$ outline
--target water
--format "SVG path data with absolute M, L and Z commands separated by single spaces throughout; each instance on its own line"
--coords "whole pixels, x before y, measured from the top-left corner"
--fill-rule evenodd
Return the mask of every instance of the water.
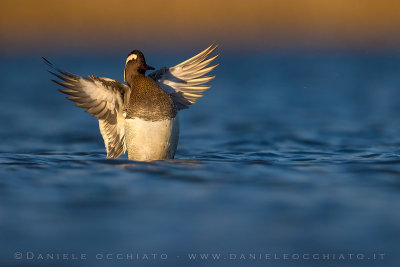
M 266 54 L 259 56 L 230 54 L 222 55 L 212 88 L 199 103 L 180 113 L 181 137 L 176 159 L 150 163 L 130 162 L 125 156 L 117 160 L 107 160 L 96 120 L 74 106 L 55 90 L 57 86 L 49 82 L 50 77 L 39 57 L 5 58 L 0 62 L 1 76 L 2 105 L 0 136 L 0 261 L 3 265 L 100 266 L 135 265 L 144 266 L 291 266 L 295 265 L 314 266 L 394 266 L 400 262 L 400 78 L 400 56 L 393 54 Z M 55 63 L 69 71 L 84 75 L 95 74 L 122 80 L 122 54 L 108 58 L 82 57 L 52 57 Z M 294 254 L 318 254 L 363 253 L 365 260 L 321 260 L 248 259 L 249 253 Z M 149 64 L 159 66 L 176 63 L 184 56 L 171 57 L 147 57 Z M 190 260 L 187 253 L 221 253 L 221 260 Z M 138 255 L 158 254 L 155 260 L 116 259 L 118 253 Z M 66 253 L 68 260 L 38 259 L 39 254 Z M 384 260 L 371 260 L 373 254 L 385 253 Z M 72 260 L 73 255 L 87 254 L 86 259 Z M 110 253 L 113 259 L 95 259 Z M 16 251 L 22 253 L 22 259 L 14 259 Z M 166 253 L 168 260 L 161 259 L 160 253 Z M 238 259 L 244 253 L 247 259 Z

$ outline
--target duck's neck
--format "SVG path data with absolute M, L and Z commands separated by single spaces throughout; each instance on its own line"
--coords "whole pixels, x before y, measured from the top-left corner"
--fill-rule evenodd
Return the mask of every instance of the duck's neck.
M 138 72 L 133 74 L 127 75 L 127 77 L 125 79 L 126 83 L 131 87 L 129 88 L 133 88 L 134 87 L 134 83 L 135 79 L 136 79 L 140 77 L 144 77 L 145 75 Z
M 137 66 L 137 64 L 128 64 L 125 68 L 124 74 L 125 76 L 124 78 L 126 83 L 132 88 L 133 87 L 132 84 L 136 77 L 145 75 L 146 70 L 142 69 Z

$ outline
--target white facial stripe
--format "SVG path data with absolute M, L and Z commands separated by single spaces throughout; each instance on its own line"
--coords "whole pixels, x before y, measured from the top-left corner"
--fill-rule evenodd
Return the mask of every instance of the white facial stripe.
M 129 58 L 126 59 L 126 63 L 127 65 L 128 61 L 133 60 L 131 59 L 136 60 L 137 59 L 137 55 L 135 54 L 133 54 L 127 57 Z

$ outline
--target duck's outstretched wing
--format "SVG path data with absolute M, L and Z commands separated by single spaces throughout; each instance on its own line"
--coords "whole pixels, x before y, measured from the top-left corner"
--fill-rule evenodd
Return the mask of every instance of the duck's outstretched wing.
M 176 105 L 179 110 L 188 108 L 188 106 L 195 103 L 198 98 L 202 97 L 204 91 L 210 88 L 210 85 L 204 85 L 216 76 L 204 76 L 218 66 L 218 64 L 210 66 L 208 65 L 212 62 L 220 55 L 218 54 L 213 56 L 207 59 L 207 58 L 217 47 L 217 45 L 213 44 L 200 53 L 193 57 L 173 67 L 168 68 L 166 67 L 160 69 L 148 75 L 159 85 L 159 86 L 169 94 L 170 94 Z
M 58 91 L 68 95 L 67 99 L 76 102 L 76 106 L 83 108 L 99 120 L 99 127 L 104 140 L 105 145 L 107 152 L 107 158 L 117 158 L 126 152 L 126 147 L 124 129 L 124 122 L 123 111 L 125 96 L 130 93 L 130 88 L 124 84 L 112 79 L 95 77 L 96 76 L 83 77 L 63 71 L 57 68 L 51 63 L 47 59 L 43 58 L 46 63 L 56 71 L 48 71 L 60 80 L 51 79 L 52 81 L 66 88 Z

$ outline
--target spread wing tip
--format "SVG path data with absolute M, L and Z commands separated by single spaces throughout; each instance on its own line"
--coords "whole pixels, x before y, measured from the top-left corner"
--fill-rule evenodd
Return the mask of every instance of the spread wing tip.
M 219 64 L 209 65 L 215 62 L 215 61 L 220 55 L 219 53 L 212 55 L 212 54 L 218 47 L 217 43 L 213 43 L 202 51 L 194 56 L 171 68 L 163 68 L 149 75 L 152 78 L 168 93 L 170 94 L 179 110 L 188 108 L 188 105 L 194 104 L 199 97 L 200 99 L 203 95 L 202 93 L 211 87 L 207 83 L 214 79 L 215 75 L 205 76 L 219 66 Z
M 54 68 L 54 65 L 47 59 L 43 56 L 42 55 L 42 60 L 49 66 Z

